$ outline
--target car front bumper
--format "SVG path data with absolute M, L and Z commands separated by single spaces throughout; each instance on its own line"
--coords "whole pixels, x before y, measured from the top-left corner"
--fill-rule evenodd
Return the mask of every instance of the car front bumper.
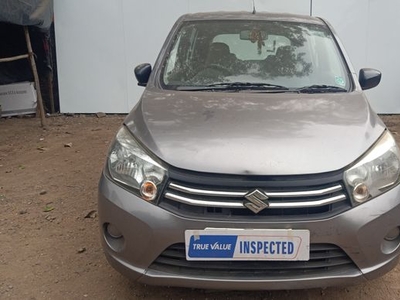
M 383 275 L 396 266 L 399 254 L 400 237 L 388 243 L 384 238 L 390 230 L 400 226 L 400 185 L 369 202 L 327 219 L 287 223 L 279 222 L 226 221 L 204 220 L 179 216 L 147 202 L 115 184 L 103 174 L 99 184 L 99 217 L 103 249 L 110 264 L 121 273 L 132 279 L 146 284 L 214 289 L 251 290 L 297 289 L 356 284 Z M 310 233 L 310 244 L 332 244 L 342 249 L 357 267 L 346 270 L 322 273 L 318 275 L 287 276 L 274 278 L 250 278 L 237 275 L 218 277 L 193 273 L 188 274 L 155 270 L 150 267 L 163 251 L 172 245 L 185 243 L 184 233 L 186 229 L 201 230 L 207 227 L 219 228 L 284 229 L 308 229 Z M 123 239 L 114 240 L 106 233 L 105 224 L 111 224 L 122 233 Z

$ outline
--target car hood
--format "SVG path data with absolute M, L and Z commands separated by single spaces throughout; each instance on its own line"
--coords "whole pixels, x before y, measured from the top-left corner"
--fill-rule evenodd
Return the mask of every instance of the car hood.
M 136 138 L 151 152 L 164 162 L 175 167 L 200 172 L 249 175 L 285 175 L 321 173 L 341 169 L 355 161 L 373 145 L 385 129 L 385 125 L 371 109 L 363 93 L 359 92 L 328 94 L 262 93 L 238 92 L 234 93 L 216 92 L 198 92 L 164 91 L 153 89 L 146 89 L 141 100 L 126 119 L 125 124 Z

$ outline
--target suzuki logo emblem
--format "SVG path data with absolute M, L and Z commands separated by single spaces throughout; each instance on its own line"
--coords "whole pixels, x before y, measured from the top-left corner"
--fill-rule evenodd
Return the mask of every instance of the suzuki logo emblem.
M 244 206 L 249 209 L 255 213 L 258 213 L 269 206 L 268 200 L 268 196 L 263 192 L 257 189 L 253 191 L 244 196 L 246 199 L 243 203 Z

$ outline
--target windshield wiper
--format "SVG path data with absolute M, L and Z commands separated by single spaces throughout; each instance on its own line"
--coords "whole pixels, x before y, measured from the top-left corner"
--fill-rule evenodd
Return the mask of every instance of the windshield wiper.
M 257 90 L 260 89 L 265 90 L 263 89 L 270 90 L 276 90 L 274 89 L 283 90 L 289 90 L 289 88 L 285 87 L 285 86 L 267 83 L 262 83 L 242 82 L 228 82 L 224 83 L 219 83 L 208 85 L 209 86 L 214 86 L 219 87 L 217 86 L 230 88 L 245 89 L 253 89 Z
M 311 86 L 307 86 L 296 89 L 296 91 L 300 92 L 301 93 L 335 93 L 348 92 L 348 90 L 347 89 L 336 86 L 328 85 L 309 85 Z
M 289 91 L 289 88 L 280 85 L 265 83 L 238 82 L 224 82 L 220 83 L 209 84 L 202 86 L 178 86 L 176 90 L 189 91 L 203 91 L 212 90 L 210 91 L 219 90 L 228 90 L 232 91 L 249 90 L 275 91 Z

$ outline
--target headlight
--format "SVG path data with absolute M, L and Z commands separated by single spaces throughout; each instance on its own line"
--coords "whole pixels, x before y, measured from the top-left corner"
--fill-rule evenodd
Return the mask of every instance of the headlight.
M 399 183 L 400 167 L 400 153 L 395 141 L 389 131 L 386 131 L 376 144 L 352 167 L 344 172 L 344 178 L 354 204 L 360 204 L 385 192 Z
M 154 201 L 158 196 L 158 191 L 160 191 L 166 179 L 167 175 L 166 169 L 150 157 L 133 138 L 129 131 L 124 127 L 122 127 L 117 134 L 114 142 L 110 149 L 108 157 L 108 169 L 111 176 L 114 180 L 132 188 L 139 196 L 148 201 Z

